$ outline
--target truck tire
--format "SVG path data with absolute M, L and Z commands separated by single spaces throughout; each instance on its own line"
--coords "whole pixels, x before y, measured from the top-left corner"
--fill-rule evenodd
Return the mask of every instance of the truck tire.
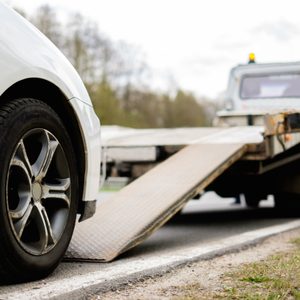
M 78 178 L 75 155 L 70 138 L 62 122 L 56 113 L 47 105 L 41 101 L 33 99 L 17 99 L 0 106 L 0 198 L 0 281 L 12 283 L 38 279 L 46 276 L 54 270 L 62 258 L 69 244 L 74 228 L 78 203 Z
M 296 194 L 284 193 L 278 193 L 274 195 L 275 209 L 279 210 L 277 211 L 287 212 L 291 212 L 296 213 L 300 214 L 300 195 Z
M 262 199 L 263 198 L 259 195 L 255 193 L 247 192 L 245 193 L 244 194 L 245 200 L 247 207 L 252 208 L 258 208 L 259 204 Z

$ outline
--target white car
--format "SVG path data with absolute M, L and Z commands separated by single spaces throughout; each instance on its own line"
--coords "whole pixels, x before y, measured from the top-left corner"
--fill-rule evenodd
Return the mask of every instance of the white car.
M 0 281 L 14 282 L 40 278 L 52 272 L 61 260 L 70 242 L 77 215 L 83 220 L 93 215 L 99 186 L 100 162 L 100 123 L 94 111 L 88 94 L 78 74 L 67 60 L 55 46 L 32 25 L 10 8 L 0 2 L 0 75 L 0 195 Z

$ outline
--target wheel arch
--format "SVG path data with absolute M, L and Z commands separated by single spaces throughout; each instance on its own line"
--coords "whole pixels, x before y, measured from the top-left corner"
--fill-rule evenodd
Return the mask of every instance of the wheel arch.
M 17 82 L 8 88 L 0 97 L 0 104 L 18 98 L 34 98 L 44 102 L 50 106 L 58 115 L 66 128 L 71 139 L 76 156 L 80 188 L 80 195 L 78 213 L 82 213 L 84 208 L 83 197 L 85 167 L 85 150 L 84 143 L 79 123 L 75 113 L 65 94 L 54 84 L 46 80 L 37 78 L 29 78 Z

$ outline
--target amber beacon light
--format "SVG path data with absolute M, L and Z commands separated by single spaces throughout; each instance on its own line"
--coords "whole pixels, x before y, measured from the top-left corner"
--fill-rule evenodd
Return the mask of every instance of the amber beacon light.
M 255 54 L 254 53 L 250 53 L 249 55 L 249 59 L 248 63 L 250 64 L 251 63 L 255 63 Z

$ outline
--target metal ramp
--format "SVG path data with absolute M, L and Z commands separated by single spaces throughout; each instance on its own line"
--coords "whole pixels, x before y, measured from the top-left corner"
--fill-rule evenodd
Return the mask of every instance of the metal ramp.
M 120 254 L 140 243 L 161 226 L 183 207 L 185 203 L 209 184 L 231 165 L 242 157 L 246 151 L 247 147 L 245 143 L 199 144 L 187 146 L 124 188 L 107 201 L 100 203 L 94 217 L 82 223 L 77 224 L 71 243 L 65 257 L 65 259 L 87 261 L 93 260 L 102 261 L 111 261 Z

